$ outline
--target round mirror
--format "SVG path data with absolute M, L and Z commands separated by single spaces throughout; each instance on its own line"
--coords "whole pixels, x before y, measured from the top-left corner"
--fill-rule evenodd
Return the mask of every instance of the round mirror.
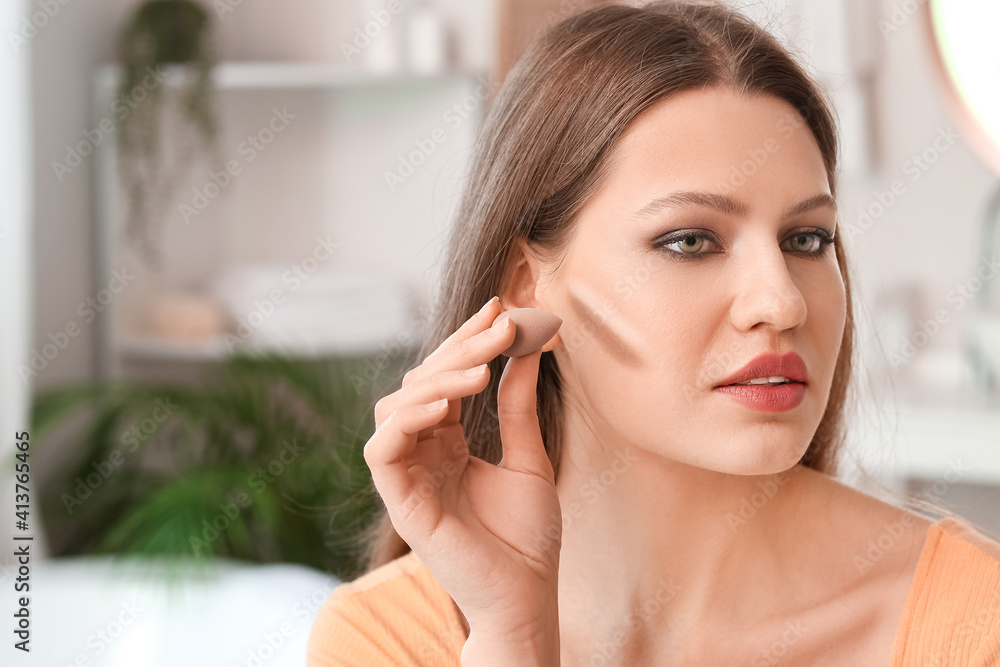
M 928 0 L 925 12 L 935 61 L 943 82 L 950 111 L 972 147 L 995 173 L 1000 175 L 1000 44 L 996 29 L 1000 22 L 1000 3 L 995 0 Z
M 947 108 L 969 145 L 995 174 L 1000 176 L 1000 59 L 1000 42 L 996 35 L 996 26 L 1000 24 L 1000 3 L 995 0 L 928 0 L 924 10 L 934 66 L 941 82 Z M 971 324 L 970 364 L 979 387 L 987 391 L 1000 391 L 1000 306 L 993 294 L 999 289 L 989 281 L 977 294 L 977 312 Z M 985 203 L 980 224 L 978 252 L 995 264 L 1000 233 L 1000 182 Z

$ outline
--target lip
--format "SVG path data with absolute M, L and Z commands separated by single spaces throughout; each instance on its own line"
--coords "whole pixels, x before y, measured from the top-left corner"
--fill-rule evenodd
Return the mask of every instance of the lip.
M 807 371 L 805 363 L 799 355 L 793 352 L 783 354 L 767 353 L 754 358 L 742 368 L 718 385 L 714 389 L 740 403 L 757 411 L 772 413 L 786 411 L 798 406 L 804 399 L 806 392 Z M 766 376 L 785 376 L 792 382 L 776 386 L 762 385 L 736 385 L 732 384 Z
M 717 387 L 715 390 L 750 408 L 762 412 L 773 413 L 786 411 L 797 407 L 804 399 L 806 392 L 806 385 L 801 383 L 790 383 L 776 386 L 758 385 L 732 385 Z
M 769 353 L 762 354 L 754 358 L 743 367 L 716 385 L 716 388 L 761 377 L 778 376 L 786 377 L 793 382 L 807 384 L 808 375 L 806 365 L 802 358 L 796 353 L 792 351 L 783 354 Z

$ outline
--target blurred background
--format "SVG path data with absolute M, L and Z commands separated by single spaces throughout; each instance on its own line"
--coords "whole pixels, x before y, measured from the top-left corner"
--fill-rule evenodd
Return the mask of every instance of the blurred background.
M 361 449 L 373 430 L 372 407 L 413 359 L 436 284 L 439 258 L 483 118 L 513 61 L 536 32 L 599 1 L 573 0 L 212 0 L 21 0 L 0 6 L 0 30 L 6 43 L 1 59 L 0 264 L 6 320 L 0 331 L 0 453 L 3 457 L 0 581 L 4 619 L 20 609 L 13 589 L 25 574 L 8 545 L 30 547 L 30 657 L 4 645 L 2 664 L 76 665 L 302 665 L 311 619 L 336 585 L 360 571 L 354 539 L 375 510 Z M 842 132 L 841 235 L 853 262 L 859 365 L 842 478 L 860 488 L 905 490 L 949 507 L 998 535 L 1000 529 L 1000 289 L 997 285 L 1000 214 L 1000 94 L 995 84 L 1000 52 L 987 30 L 1000 20 L 1000 7 L 985 0 L 762 0 L 732 3 L 788 43 L 832 95 Z

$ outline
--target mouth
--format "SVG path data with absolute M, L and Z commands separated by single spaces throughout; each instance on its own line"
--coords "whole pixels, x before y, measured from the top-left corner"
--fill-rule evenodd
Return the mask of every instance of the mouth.
M 793 351 L 781 355 L 772 353 L 760 355 L 714 387 L 714 391 L 721 393 L 746 406 L 758 411 L 771 413 L 786 411 L 798 406 L 804 399 L 807 388 L 807 370 L 804 362 L 800 356 Z

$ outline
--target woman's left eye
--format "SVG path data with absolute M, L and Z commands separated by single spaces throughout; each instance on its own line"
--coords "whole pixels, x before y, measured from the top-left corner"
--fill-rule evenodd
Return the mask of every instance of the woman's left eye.
M 820 252 L 824 245 L 825 237 L 813 232 L 801 233 L 796 234 L 789 239 L 793 247 L 793 250 L 797 252 L 816 253 Z

